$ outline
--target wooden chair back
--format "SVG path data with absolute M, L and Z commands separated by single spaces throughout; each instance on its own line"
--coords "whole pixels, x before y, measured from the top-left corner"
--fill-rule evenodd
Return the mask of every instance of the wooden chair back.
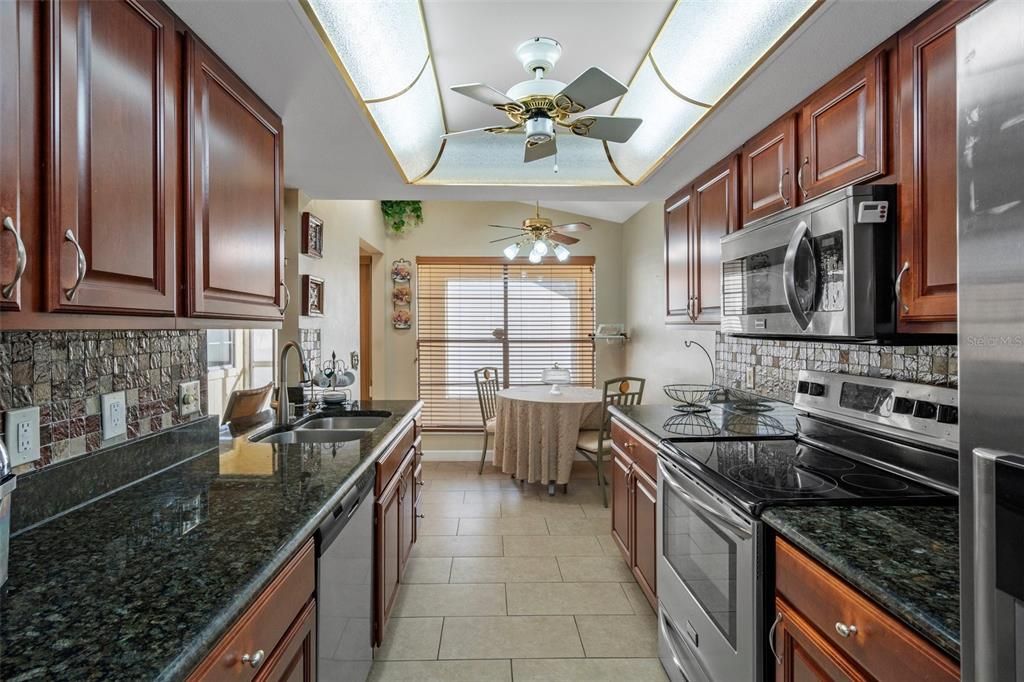
M 481 412 L 482 422 L 485 423 L 496 416 L 497 393 L 501 388 L 498 373 L 498 369 L 494 367 L 483 367 L 474 371 L 474 375 Z
M 268 407 L 274 387 L 273 382 L 258 388 L 232 390 L 222 418 L 222 425 L 237 419 L 257 414 Z

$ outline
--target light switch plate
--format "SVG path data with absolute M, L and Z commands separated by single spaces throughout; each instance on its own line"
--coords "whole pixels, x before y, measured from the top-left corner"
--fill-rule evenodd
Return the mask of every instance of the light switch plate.
M 193 414 L 199 411 L 200 407 L 200 390 L 199 381 L 190 381 L 179 384 L 178 403 L 178 411 L 181 416 L 185 416 Z
M 103 440 L 107 440 L 121 435 L 125 435 L 127 431 L 126 404 L 126 398 L 124 390 L 101 395 L 101 407 Z
M 18 409 L 10 410 L 5 413 L 5 442 L 11 461 L 11 465 L 15 466 L 36 460 L 40 458 L 39 435 L 40 407 L 26 407 Z

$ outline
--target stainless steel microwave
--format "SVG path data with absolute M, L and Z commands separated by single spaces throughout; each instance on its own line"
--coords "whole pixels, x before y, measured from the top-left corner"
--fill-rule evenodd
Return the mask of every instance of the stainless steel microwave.
M 859 185 L 832 192 L 800 206 L 763 220 L 721 239 L 722 312 L 721 331 L 734 335 L 832 337 L 855 339 L 877 339 L 895 334 L 895 187 L 891 185 Z

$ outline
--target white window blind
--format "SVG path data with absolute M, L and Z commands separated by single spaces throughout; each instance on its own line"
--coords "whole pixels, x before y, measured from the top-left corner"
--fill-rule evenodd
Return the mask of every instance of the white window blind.
M 417 258 L 417 333 L 419 397 L 424 401 L 423 424 L 429 430 L 479 430 L 482 426 L 473 370 L 487 366 L 498 367 L 503 386 L 541 385 L 541 371 L 555 363 L 570 371 L 574 385 L 593 386 L 595 378 L 594 355 L 594 258 L 572 258 L 564 263 L 521 264 L 497 258 L 424 258 Z

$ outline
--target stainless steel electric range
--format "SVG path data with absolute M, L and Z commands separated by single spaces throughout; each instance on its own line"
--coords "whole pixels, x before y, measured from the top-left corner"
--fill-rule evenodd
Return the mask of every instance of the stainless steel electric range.
M 770 623 L 765 623 L 765 533 L 759 514 L 771 505 L 955 503 L 957 479 L 958 405 L 957 390 L 891 380 L 802 370 L 793 407 L 796 411 L 797 432 L 787 440 L 774 435 L 771 409 L 749 414 L 722 415 L 728 422 L 760 425 L 749 439 L 737 439 L 731 429 L 722 440 L 713 435 L 704 438 L 688 433 L 663 438 L 659 450 L 657 534 L 657 587 L 659 603 L 659 654 L 671 680 L 695 682 L 743 682 L 763 679 Z

